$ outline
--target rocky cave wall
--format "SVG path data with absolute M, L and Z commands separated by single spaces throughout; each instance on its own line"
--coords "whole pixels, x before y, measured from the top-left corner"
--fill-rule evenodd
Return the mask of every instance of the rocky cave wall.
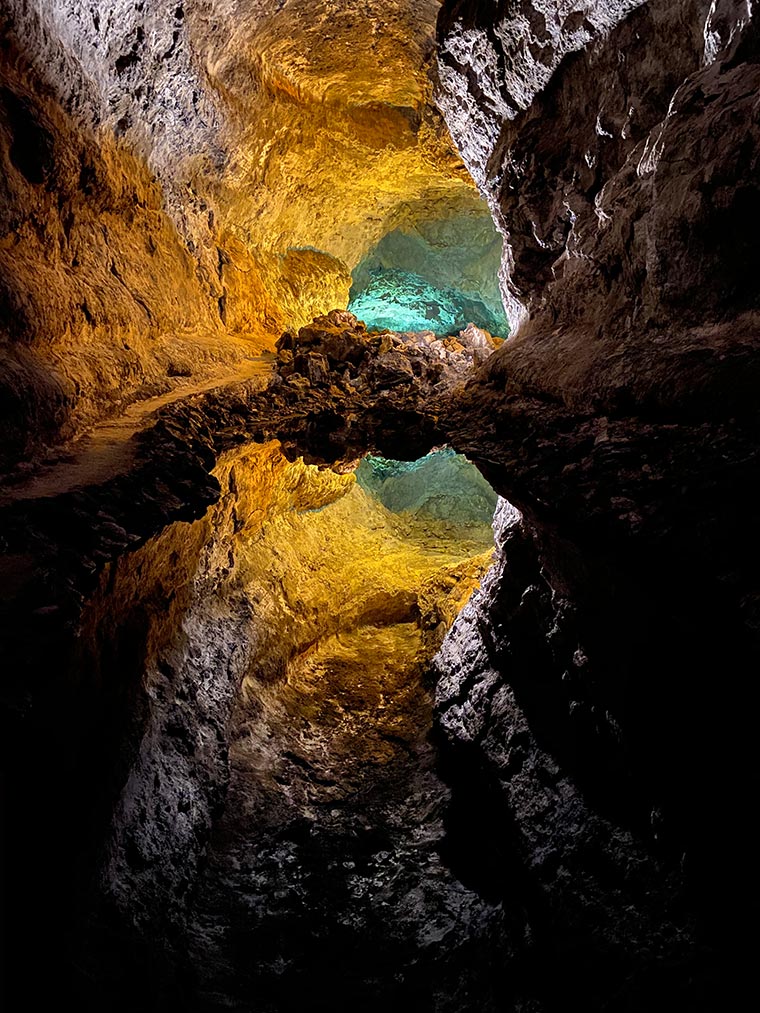
M 353 271 L 349 309 L 371 326 L 390 326 L 393 330 L 431 329 L 442 334 L 455 334 L 470 322 L 489 330 L 492 334 L 505 337 L 509 331 L 497 282 L 503 244 L 483 200 L 475 200 L 470 208 L 454 208 L 447 217 L 415 222 L 389 232 L 370 250 Z
M 479 778 L 483 803 L 502 816 L 479 823 L 496 856 L 492 875 L 516 862 L 525 884 L 539 962 L 557 961 L 564 971 L 555 982 L 533 982 L 548 1006 L 613 1007 L 717 1009 L 742 976 L 747 953 L 737 905 L 756 903 L 756 876 L 741 845 L 748 832 L 744 799 L 754 779 L 749 714 L 756 707 L 757 627 L 757 418 L 753 392 L 758 359 L 758 287 L 747 267 L 756 261 L 758 31 L 756 14 L 745 3 L 463 3 L 444 3 L 439 20 L 440 103 L 458 146 L 506 238 L 501 283 L 517 331 L 458 396 L 451 420 L 454 445 L 478 463 L 495 488 L 521 511 L 501 517 L 501 561 L 479 597 L 460 618 L 440 658 L 439 723 L 464 812 L 478 819 L 469 800 Z M 478 877 L 481 855 L 462 840 L 461 875 Z M 651 947 L 638 934 L 650 925 Z M 637 910 L 638 927 L 624 921 Z
M 289 0 L 275 8 L 259 2 L 117 3 L 60 0 L 42 6 L 15 0 L 3 12 L 2 120 L 0 139 L 3 165 L 2 226 L 3 455 L 6 463 L 27 456 L 45 442 L 68 436 L 128 399 L 166 388 L 182 377 L 228 372 L 245 355 L 272 344 L 286 326 L 300 326 L 322 312 L 347 305 L 351 270 L 388 231 L 484 210 L 431 99 L 433 38 L 437 2 L 365 4 L 360 18 L 344 2 Z
M 315 500 L 302 466 L 277 465 L 250 441 L 274 439 L 314 460 L 347 461 L 368 448 L 415 457 L 447 441 L 471 458 L 507 500 L 498 512 L 496 565 L 454 625 L 437 658 L 436 736 L 451 792 L 445 860 L 460 886 L 509 916 L 509 938 L 494 933 L 489 944 L 513 1009 L 724 1009 L 750 963 L 741 909 L 754 901 L 751 811 L 757 657 L 757 420 L 752 398 L 757 338 L 757 22 L 746 3 L 460 2 L 442 5 L 439 21 L 440 107 L 506 241 L 501 282 L 517 332 L 452 399 L 428 403 L 428 362 L 398 339 L 378 338 L 360 391 L 318 349 L 330 343 L 369 354 L 370 339 L 342 314 L 314 328 L 264 395 L 239 385 L 168 408 L 145 438 L 133 470 L 104 486 L 28 503 L 3 503 L 3 609 L 9 728 L 2 745 L 24 768 L 15 785 L 14 934 L 27 959 L 33 939 L 63 981 L 71 966 L 59 943 L 97 911 L 85 953 L 166 984 L 186 897 L 227 780 L 227 753 L 235 729 L 248 731 L 296 642 L 253 644 L 280 623 L 293 596 L 286 565 L 258 581 L 269 623 L 258 624 L 241 573 L 257 554 L 241 546 L 265 522 L 283 526 L 274 544 L 287 564 L 295 530 L 277 510 L 355 496 L 345 475 L 322 475 L 328 494 Z M 11 280 L 13 330 L 10 416 L 30 416 L 35 433 L 90 417 L 169 371 L 216 369 L 245 353 L 227 332 L 251 335 L 263 320 L 299 319 L 301 279 L 320 276 L 327 291 L 390 230 L 411 228 L 415 207 L 472 206 L 473 194 L 427 105 L 428 84 L 383 46 L 420 26 L 417 74 L 434 5 L 370 9 L 379 26 L 373 61 L 356 61 L 352 21 L 333 18 L 336 6 L 286 3 L 287 20 L 254 3 L 150 9 L 64 3 L 46 7 L 44 25 L 20 2 L 6 42 L 3 140 L 8 204 L 33 208 L 11 221 L 2 250 Z M 358 149 L 374 168 L 366 192 L 351 178 L 346 209 L 326 206 L 327 179 L 306 170 L 288 143 L 301 130 L 306 148 L 346 178 Z M 156 46 L 159 88 L 138 92 L 142 46 Z M 234 274 L 251 272 L 252 311 L 235 294 Z M 253 457 L 270 463 L 269 483 L 249 482 Z M 27 419 L 11 436 L 17 452 L 29 447 Z M 315 631 L 325 602 L 313 601 L 304 637 Z M 252 94 L 275 116 L 248 118 Z M 325 155 L 324 116 L 340 141 Z M 67 96 L 42 83 L 52 67 Z M 245 703 L 233 717 L 235 688 L 243 682 Z M 19 24 L 36 43 L 21 54 Z M 133 949 L 140 934 L 162 946 Z

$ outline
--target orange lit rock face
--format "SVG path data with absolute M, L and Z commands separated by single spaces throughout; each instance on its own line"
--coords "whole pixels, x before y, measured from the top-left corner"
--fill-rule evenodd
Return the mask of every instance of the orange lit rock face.
M 18 457 L 35 449 L 36 438 L 67 437 L 112 405 L 165 389 L 178 360 L 186 361 L 189 371 L 204 373 L 225 368 L 242 357 L 246 349 L 223 335 L 216 309 L 218 282 L 200 277 L 197 266 L 162 207 L 162 192 L 143 163 L 106 133 L 98 143 L 48 96 L 19 86 L 18 65 L 0 67 L 0 368 L 2 459 Z
M 172 350 L 178 341 L 191 340 L 182 357 L 195 375 L 214 373 L 246 350 L 228 337 L 271 344 L 281 331 L 348 302 L 350 272 L 386 233 L 457 214 L 482 218 L 486 213 L 431 101 L 432 34 L 438 3 L 370 3 L 358 14 L 348 2 L 238 3 L 192 2 L 171 6 L 60 0 L 36 12 L 14 0 L 8 19 L 0 143 L 6 206 L 0 237 L 5 338 L 12 349 L 5 372 L 20 425 L 3 442 L 29 451 L 29 433 L 47 438 L 72 432 L 119 400 L 166 387 Z
M 231 41 L 216 35 L 209 48 L 209 72 L 212 83 L 237 117 L 231 124 L 235 142 L 221 178 L 220 198 L 234 211 L 233 231 L 266 249 L 281 251 L 302 247 L 318 247 L 352 267 L 382 235 L 412 218 L 436 217 L 453 205 L 476 206 L 475 190 L 461 164 L 440 117 L 431 104 L 432 29 L 439 4 L 399 2 L 363 4 L 360 15 L 344 2 L 307 3 L 302 0 L 287 0 L 274 15 L 262 16 L 261 5 L 250 5 L 236 22 Z M 245 112 L 254 101 L 263 113 L 256 116 Z

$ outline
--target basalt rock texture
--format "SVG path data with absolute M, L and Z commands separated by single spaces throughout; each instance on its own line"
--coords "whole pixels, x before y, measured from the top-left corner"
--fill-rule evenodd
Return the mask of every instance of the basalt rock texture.
M 439 18 L 441 102 L 451 129 L 506 238 L 501 284 L 518 330 L 456 398 L 449 420 L 455 446 L 478 463 L 495 488 L 522 512 L 503 530 L 504 555 L 477 608 L 463 616 L 441 658 L 440 726 L 465 808 L 474 788 L 461 769 L 479 772 L 483 792 L 510 823 L 498 844 L 526 873 L 537 932 L 538 966 L 552 953 L 569 968 L 558 989 L 536 976 L 532 988 L 546 1008 L 658 1008 L 666 993 L 679 1009 L 718 1009 L 741 976 L 746 954 L 739 908 L 757 902 L 757 876 L 739 842 L 748 834 L 745 800 L 756 780 L 748 716 L 756 708 L 757 624 L 757 413 L 751 393 L 759 363 L 758 288 L 747 267 L 756 259 L 758 27 L 747 4 L 653 3 L 445 3 Z M 477 875 L 479 855 L 461 855 L 462 875 Z

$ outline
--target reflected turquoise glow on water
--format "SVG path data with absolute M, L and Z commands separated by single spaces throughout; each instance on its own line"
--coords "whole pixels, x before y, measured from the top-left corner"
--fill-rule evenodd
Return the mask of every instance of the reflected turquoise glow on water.
M 491 524 L 498 496 L 475 466 L 463 456 L 448 448 L 433 451 L 417 461 L 405 462 L 369 455 L 362 460 L 356 472 L 357 483 L 370 495 L 374 496 L 388 509 L 396 513 L 410 513 L 447 521 L 460 526 L 478 526 Z

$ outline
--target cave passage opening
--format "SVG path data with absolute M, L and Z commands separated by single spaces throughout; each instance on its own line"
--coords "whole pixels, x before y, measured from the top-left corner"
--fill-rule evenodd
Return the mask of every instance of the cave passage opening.
M 499 290 L 498 276 L 503 244 L 484 202 L 475 198 L 465 211 L 454 205 L 437 207 L 436 214 L 415 218 L 413 210 L 408 213 L 411 220 L 403 226 L 389 230 L 363 258 L 353 271 L 348 308 L 371 329 L 387 329 L 402 332 L 432 331 L 437 337 L 454 336 L 471 323 L 497 337 L 507 338 L 509 329 Z

